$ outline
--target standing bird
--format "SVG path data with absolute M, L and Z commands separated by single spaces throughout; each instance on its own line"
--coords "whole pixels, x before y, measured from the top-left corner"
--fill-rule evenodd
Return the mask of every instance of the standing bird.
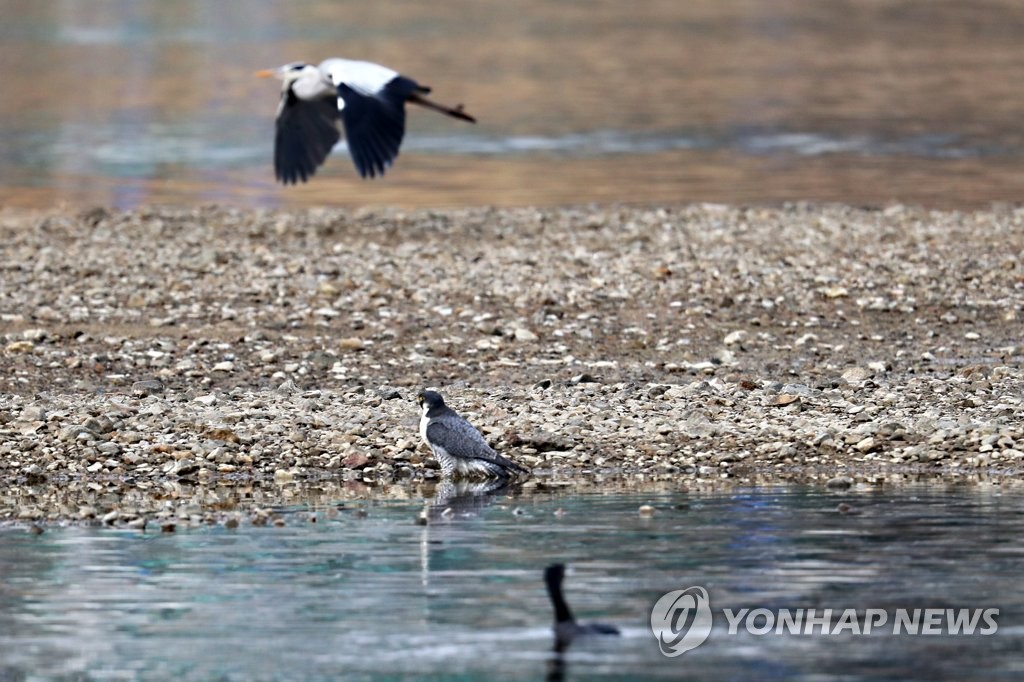
M 339 119 L 344 128 L 350 154 L 361 177 L 375 177 L 384 173 L 398 155 L 405 130 L 405 102 L 411 102 L 472 123 L 477 122 L 458 105 L 450 108 L 425 98 L 431 89 L 386 67 L 371 62 L 332 58 L 322 62 L 317 66 L 301 62 L 290 63 L 276 69 L 258 71 L 257 76 L 280 78 L 283 82 L 282 93 L 276 119 L 275 151 L 275 175 L 283 184 L 293 184 L 307 181 L 324 161 L 340 138 Z
M 418 394 L 418 402 L 422 410 L 420 425 L 420 434 L 440 464 L 444 478 L 497 478 L 503 481 L 516 476 L 529 474 L 528 470 L 494 451 L 479 432 L 469 422 L 447 406 L 439 393 L 425 389 Z
M 556 650 L 563 651 L 577 636 L 596 635 L 619 635 L 620 631 L 615 626 L 601 623 L 589 623 L 583 624 L 577 623 L 562 593 L 562 584 L 565 573 L 565 564 L 558 563 L 548 566 L 543 573 L 548 594 L 553 606 L 555 619 L 554 626 Z

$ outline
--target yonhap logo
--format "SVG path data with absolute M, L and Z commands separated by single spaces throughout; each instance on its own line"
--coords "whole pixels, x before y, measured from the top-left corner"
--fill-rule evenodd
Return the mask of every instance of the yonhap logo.
M 763 608 L 720 609 L 728 626 L 720 634 L 734 636 L 743 633 L 757 637 L 773 634 L 795 636 L 936 635 L 989 636 L 998 632 L 999 608 L 898 608 L 891 610 L 879 609 L 785 608 L 771 609 Z M 711 633 L 713 616 L 707 591 L 703 587 L 696 586 L 665 593 L 651 609 L 650 628 L 658 640 L 661 653 L 668 657 L 676 657 L 703 644 Z
M 659 646 L 662 654 L 668 657 L 675 657 L 700 645 L 706 640 L 712 630 L 712 614 L 707 592 L 703 587 L 695 586 L 686 589 L 673 591 L 663 595 L 653 607 L 650 621 L 652 631 L 659 641 Z

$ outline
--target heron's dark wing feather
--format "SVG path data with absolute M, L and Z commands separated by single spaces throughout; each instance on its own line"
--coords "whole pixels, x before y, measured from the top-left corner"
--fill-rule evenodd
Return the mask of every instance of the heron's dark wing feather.
M 283 93 L 276 124 L 275 147 L 275 175 L 284 185 L 307 181 L 324 161 L 340 138 L 337 103 L 333 96 L 312 100 L 301 100 L 289 89 Z
M 482 460 L 493 463 L 504 469 L 522 473 L 526 471 L 523 467 L 494 451 L 479 432 L 467 422 L 456 416 L 461 421 L 460 425 L 452 419 L 446 419 L 442 421 L 431 421 L 426 430 L 426 437 L 430 444 L 443 448 L 451 456 L 459 458 L 468 458 Z
M 398 75 L 376 93 L 366 93 L 355 89 L 343 83 L 338 86 L 338 95 L 344 104 L 341 110 L 347 144 L 357 171 L 363 177 L 375 177 L 383 174 L 397 156 L 405 131 L 405 102 L 411 94 L 419 89 L 418 85 L 410 79 Z

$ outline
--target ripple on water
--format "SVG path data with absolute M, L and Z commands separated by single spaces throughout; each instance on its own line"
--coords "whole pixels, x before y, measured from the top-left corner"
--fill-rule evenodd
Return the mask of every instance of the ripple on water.
M 579 618 L 617 623 L 624 637 L 572 646 L 561 663 L 578 676 L 675 676 L 684 662 L 662 657 L 646 625 L 652 603 L 669 590 L 705 585 L 715 608 L 916 608 L 934 605 L 1000 606 L 1007 624 L 1022 610 L 1015 586 L 1022 564 L 1021 552 L 1008 552 L 1024 518 L 1024 498 L 1013 494 L 995 498 L 942 488 L 907 491 L 823 493 L 797 488 L 732 490 L 715 494 L 667 493 L 574 494 L 568 491 L 478 498 L 467 512 L 422 527 L 414 523 L 423 501 L 384 502 L 367 507 L 367 516 L 321 514 L 318 523 L 298 522 L 304 508 L 287 508 L 296 520 L 281 527 L 211 527 L 166 534 L 82 528 L 53 529 L 40 536 L 10 530 L 0 534 L 0 648 L 12 652 L 5 669 L 48 675 L 172 675 L 186 679 L 352 675 L 481 676 L 503 679 L 544 675 L 551 665 L 550 608 L 539 576 L 544 565 L 558 559 L 575 567 L 566 580 L 566 594 Z M 871 637 L 846 641 L 840 652 L 827 637 L 732 637 L 718 620 L 709 641 L 684 658 L 687 672 L 747 676 L 780 665 L 788 679 L 870 675 L 872 661 L 887 660 L 895 676 L 913 674 L 933 656 L 926 638 Z M 980 655 L 992 677 L 1018 669 L 1001 632 L 995 637 L 946 638 L 945 669 L 967 672 Z M 838 499 L 857 503 L 864 513 L 851 517 L 834 511 Z M 655 507 L 655 516 L 643 518 L 636 511 L 644 502 Z

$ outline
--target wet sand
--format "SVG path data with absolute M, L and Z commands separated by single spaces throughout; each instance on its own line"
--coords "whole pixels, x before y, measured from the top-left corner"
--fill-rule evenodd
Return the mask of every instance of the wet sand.
M 3 277 L 0 358 L 0 517 L 23 522 L 83 518 L 124 524 L 159 515 L 195 520 L 241 504 L 252 508 L 327 488 L 358 497 L 431 491 L 438 471 L 418 437 L 415 392 L 434 386 L 502 452 L 536 471 L 526 489 L 601 480 L 677 486 L 727 485 L 751 481 L 832 480 L 832 486 L 875 485 L 925 474 L 1010 486 L 1021 472 L 1024 381 L 1019 320 L 1024 297 L 1022 210 L 937 211 L 899 205 L 876 210 L 834 205 L 741 208 L 709 204 L 636 208 L 255 211 L 217 208 L 29 212 L 9 209 L 0 213 Z

